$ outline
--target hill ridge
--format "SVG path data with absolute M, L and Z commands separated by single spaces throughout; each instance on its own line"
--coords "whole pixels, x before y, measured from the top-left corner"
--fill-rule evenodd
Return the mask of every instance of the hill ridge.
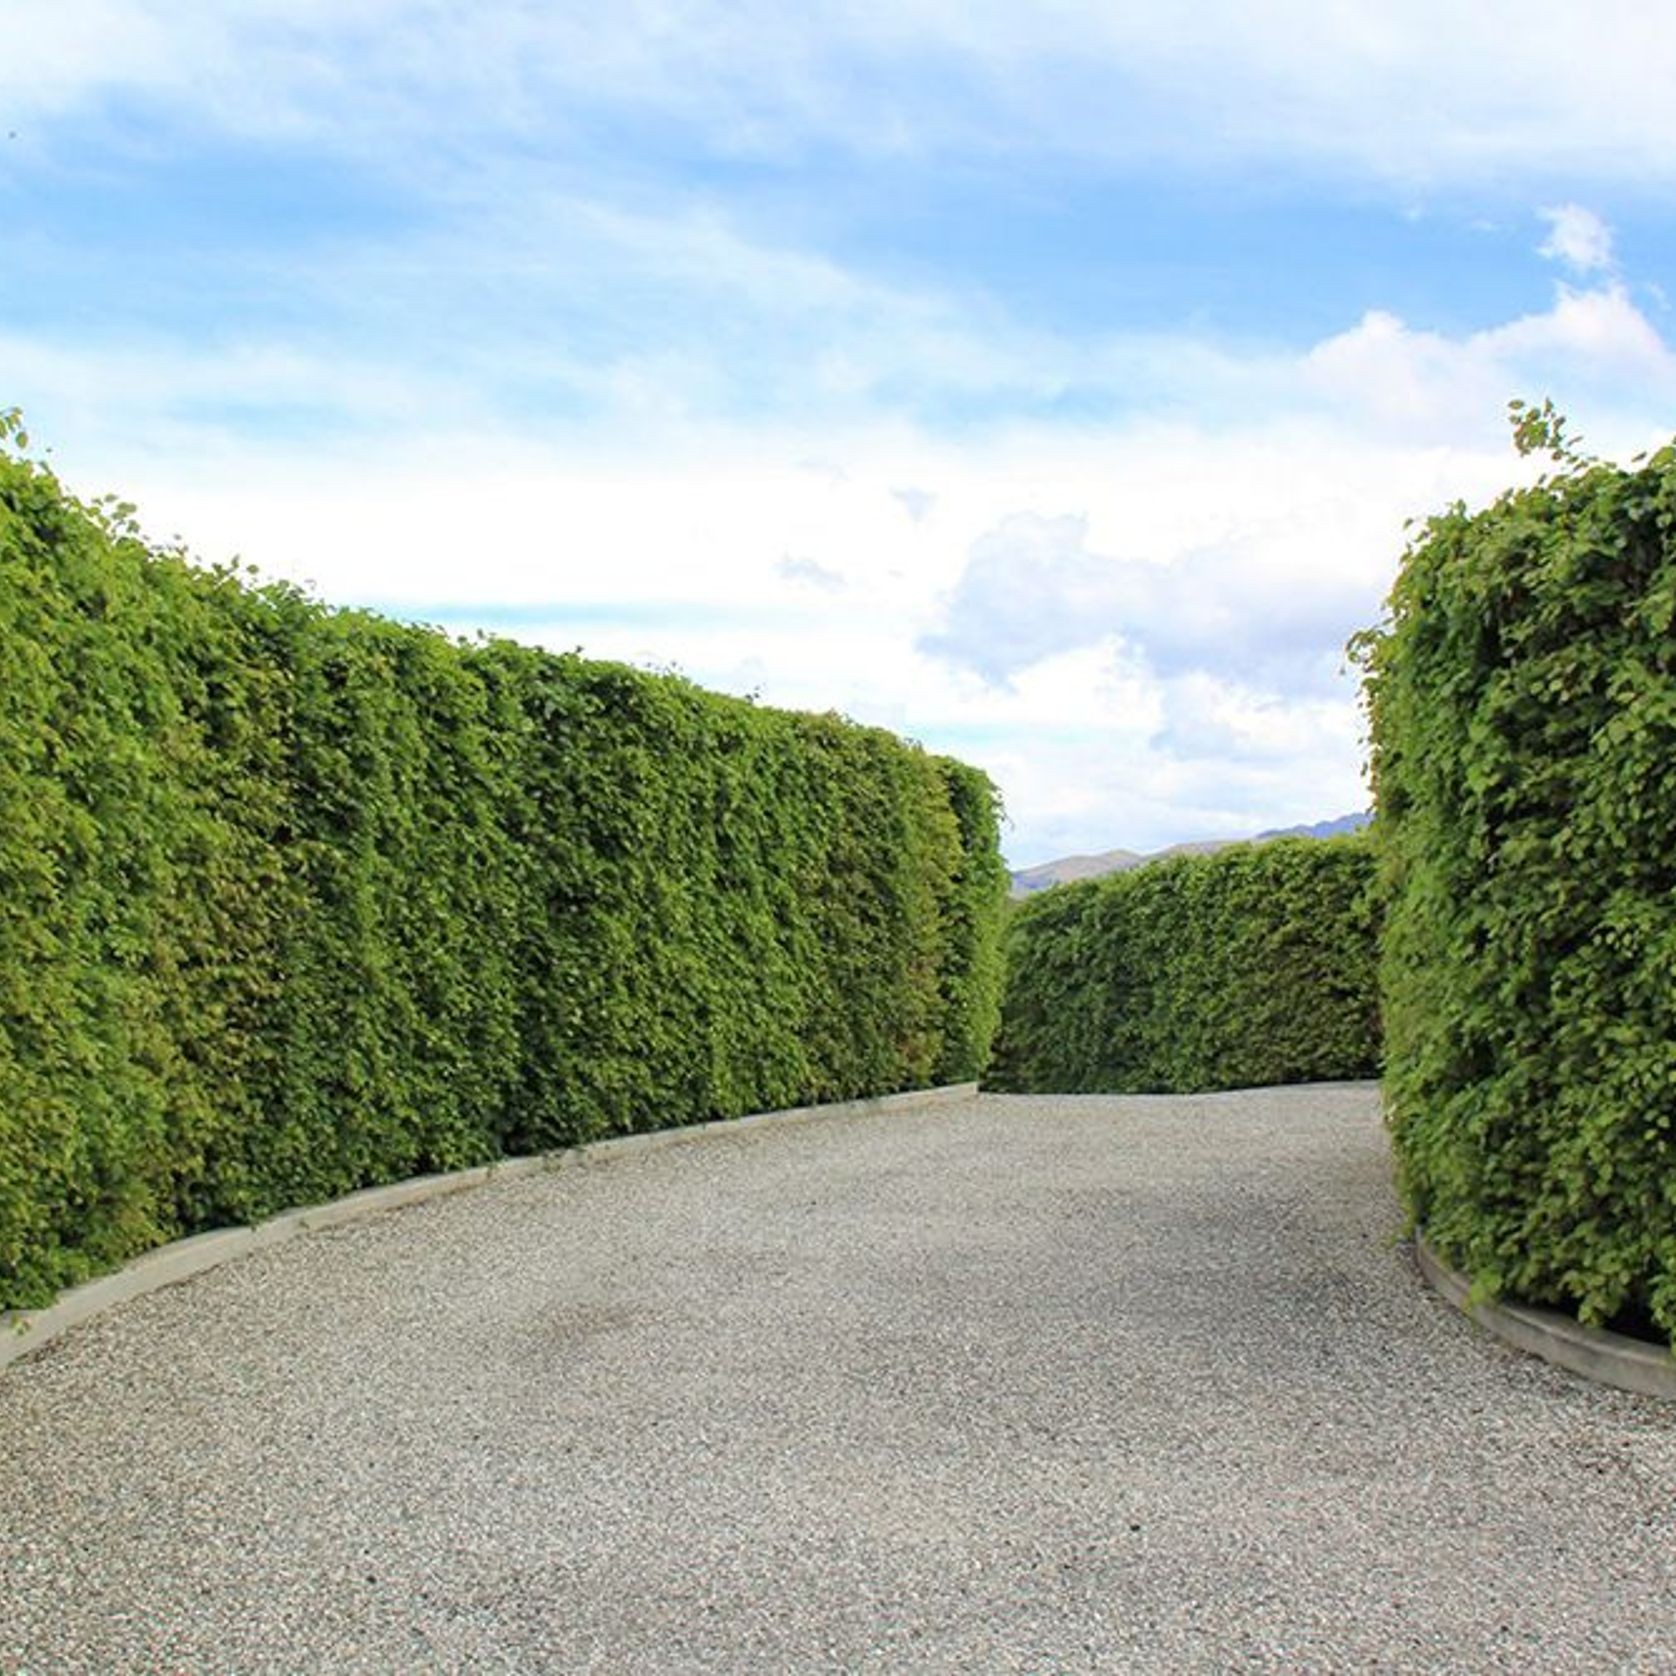
M 1236 842 L 1262 842 L 1281 837 L 1325 838 L 1360 830 L 1371 821 L 1371 814 L 1366 811 L 1346 814 L 1316 823 L 1262 831 L 1247 839 L 1210 839 L 1181 842 L 1150 853 L 1120 848 L 1093 854 L 1071 855 L 1010 872 L 1012 898 L 1019 899 L 1056 884 L 1074 882 L 1126 871 L 1173 855 L 1210 853 Z

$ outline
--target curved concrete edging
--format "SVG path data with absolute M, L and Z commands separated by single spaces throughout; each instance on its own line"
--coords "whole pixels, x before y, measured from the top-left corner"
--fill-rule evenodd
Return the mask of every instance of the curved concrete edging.
M 1444 1264 L 1421 1236 L 1415 1242 L 1416 1261 L 1422 1275 L 1435 1290 L 1483 1328 L 1512 1347 L 1594 1381 L 1637 1394 L 1676 1399 L 1676 1356 L 1651 1344 L 1603 1329 L 1589 1327 L 1559 1312 L 1522 1304 L 1493 1301 L 1472 1302 L 1470 1282 Z
M 158 1247 L 120 1269 L 61 1294 L 53 1304 L 38 1310 L 0 1312 L 0 1369 L 30 1353 L 74 1327 L 114 1307 L 247 1254 L 309 1232 L 353 1222 L 375 1214 L 506 1179 L 766 1125 L 785 1125 L 827 1118 L 892 1113 L 975 1098 L 979 1084 L 971 1082 L 822 1105 L 799 1107 L 609 1138 L 544 1153 L 507 1159 L 455 1172 L 417 1177 L 388 1185 L 364 1189 L 327 1203 L 284 1211 L 258 1224 L 210 1231 Z

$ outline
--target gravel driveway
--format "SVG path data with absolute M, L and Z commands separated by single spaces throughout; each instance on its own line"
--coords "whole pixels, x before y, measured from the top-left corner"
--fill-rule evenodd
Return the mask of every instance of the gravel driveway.
M 1401 1233 L 1373 1088 L 1328 1085 L 1187 1098 L 989 1096 L 921 1113 L 756 1128 L 514 1180 L 294 1241 L 126 1306 L 0 1374 L 0 1671 L 117 1673 L 1019 1671 L 1660 1671 L 1676 1669 L 1676 1406 L 1601 1390 L 1499 1348 L 1421 1287 Z

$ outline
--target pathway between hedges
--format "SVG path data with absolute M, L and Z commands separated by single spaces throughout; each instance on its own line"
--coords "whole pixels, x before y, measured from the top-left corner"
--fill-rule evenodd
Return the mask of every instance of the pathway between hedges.
M 755 1129 L 509 1182 L 289 1243 L 128 1306 L 0 1373 L 0 1671 L 37 1673 L 903 1671 L 1668 1671 L 1676 1654 L 1676 1415 L 1668 1405 L 1600 1390 L 1499 1348 L 1423 1289 L 1402 1246 L 1374 1090 L 1340 1085 L 1189 1098 L 991 1097 L 924 1113 Z

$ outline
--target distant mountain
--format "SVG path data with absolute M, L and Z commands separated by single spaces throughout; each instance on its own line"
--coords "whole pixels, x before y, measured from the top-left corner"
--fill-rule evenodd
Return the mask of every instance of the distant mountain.
M 1211 853 L 1239 840 L 1204 840 L 1181 843 L 1150 854 L 1118 849 L 1094 855 L 1071 856 L 1011 872 L 1011 896 L 1018 900 L 1051 886 L 1123 872 L 1172 855 Z M 1257 833 L 1253 842 L 1282 837 L 1324 838 L 1346 834 L 1366 827 L 1373 817 L 1364 811 L 1313 824 Z
M 1313 824 L 1266 831 L 1257 835 L 1257 841 L 1280 837 L 1298 837 L 1321 838 L 1343 835 L 1364 829 L 1371 823 L 1372 815 L 1368 812 L 1360 812 Z
M 1099 854 L 1070 856 L 1011 873 L 1013 896 L 1027 895 L 1051 885 L 1102 876 L 1114 872 L 1126 871 L 1149 858 L 1138 852 L 1119 849 Z

